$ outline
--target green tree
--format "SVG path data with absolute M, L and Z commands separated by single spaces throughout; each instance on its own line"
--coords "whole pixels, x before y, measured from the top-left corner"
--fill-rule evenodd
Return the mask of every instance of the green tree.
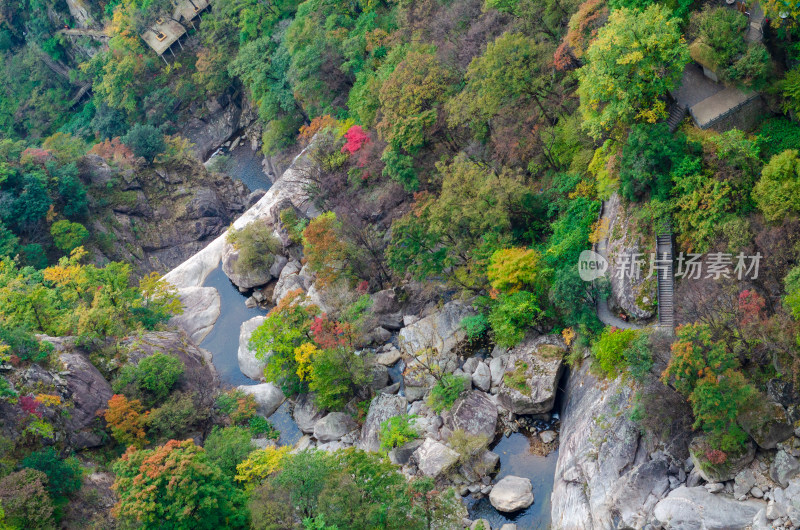
M 177 357 L 158 352 L 141 360 L 136 364 L 125 364 L 112 385 L 115 393 L 126 393 L 134 397 L 142 397 L 146 406 L 151 406 L 164 401 L 185 370 L 183 362 Z
M 592 356 L 601 370 L 610 378 L 615 378 L 625 367 L 625 353 L 637 336 L 636 330 L 630 329 L 620 329 L 612 327 L 606 327 L 601 335 L 592 345 Z
M 50 231 L 51 235 L 57 248 L 67 253 L 82 245 L 89 236 L 89 232 L 84 226 L 79 223 L 74 223 L 67 220 L 61 220 L 52 224 Z
M 392 417 L 381 423 L 379 435 L 381 449 L 385 451 L 400 447 L 413 440 L 419 438 L 420 434 L 411 423 L 417 416 L 404 414 Z
M 392 240 L 387 252 L 388 263 L 395 271 L 412 273 L 415 277 L 424 278 L 449 272 L 449 280 L 462 288 L 481 289 L 486 285 L 486 265 L 494 251 L 508 246 L 510 235 L 516 228 L 530 222 L 530 212 L 526 200 L 532 193 L 521 174 L 507 169 L 498 172 L 469 160 L 464 154 L 455 157 L 449 164 L 439 162 L 437 169 L 442 179 L 442 189 L 437 198 L 427 194 L 419 196 L 412 211 L 393 223 Z
M 540 283 L 541 269 L 540 263 L 541 255 L 533 249 L 517 248 L 511 248 L 495 251 L 492 255 L 487 270 L 487 275 L 492 287 L 501 292 L 512 293 L 526 287 L 533 287 Z
M 381 111 L 383 118 L 377 126 L 379 133 L 396 150 L 401 150 L 411 155 L 415 154 L 425 143 L 431 139 L 438 122 L 442 104 L 449 92 L 452 79 L 447 70 L 440 65 L 432 51 L 423 49 L 409 52 L 384 83 L 380 90 Z
M 691 402 L 695 418 L 694 428 L 700 428 L 709 433 L 709 442 L 713 448 L 728 452 L 739 451 L 748 437 L 735 421 L 737 417 L 755 393 L 755 389 L 746 381 L 740 371 L 737 357 L 727 349 L 724 343 L 713 339 L 709 326 L 700 324 L 684 325 L 677 332 L 677 341 L 673 343 L 671 359 L 662 376 L 662 381 L 670 384 Z
M 69 497 L 80 489 L 82 482 L 82 471 L 79 461 L 73 456 L 66 458 L 61 458 L 52 447 L 32 453 L 22 461 L 22 466 L 42 472 L 47 476 L 47 489 L 51 497 L 56 504 L 65 503 Z
M 19 238 L 0 221 L 0 258 L 8 256 L 13 257 L 17 251 Z
M 98 135 L 100 140 L 110 139 L 123 136 L 127 130 L 126 118 L 124 113 L 117 109 L 109 106 L 106 102 L 102 101 L 97 108 L 91 122 L 91 127 Z
M 16 189 L 12 192 L 0 192 L 0 202 L 5 202 L 7 207 L 0 209 L 0 219 L 18 233 L 30 230 L 33 226 L 44 218 L 48 211 L 52 202 L 48 194 L 45 184 L 47 177 L 43 172 L 37 171 L 20 176 L 18 181 L 11 183 Z
M 251 442 L 251 434 L 248 429 L 236 426 L 221 428 L 216 425 L 205 440 L 204 447 L 209 459 L 220 467 L 223 472 L 232 478 L 235 474 L 237 465 L 246 459 L 249 454 L 255 449 Z
M 680 162 L 684 156 L 686 143 L 685 136 L 681 133 L 675 136 L 671 135 L 667 123 L 639 124 L 632 127 L 623 149 L 620 167 L 620 194 L 630 201 L 641 200 L 648 192 L 650 197 L 661 200 L 668 200 L 672 186 L 671 175 L 672 168 Z
M 274 235 L 270 226 L 262 220 L 257 220 L 238 230 L 231 228 L 228 232 L 227 239 L 239 253 L 238 258 L 233 265 L 234 270 L 237 274 L 246 275 L 254 272 L 258 273 L 269 269 L 274 262 L 275 254 L 281 250 L 281 243 Z
M 113 488 L 119 497 L 119 501 L 112 511 L 115 516 L 128 523 L 154 528 L 194 529 L 247 528 L 248 515 L 244 507 L 245 498 L 218 466 L 211 461 L 205 451 L 190 440 L 183 441 L 171 440 L 163 446 L 148 450 L 129 449 L 112 467 L 116 476 Z
M 293 395 L 305 389 L 305 385 L 297 374 L 297 362 L 295 358 L 295 349 L 303 343 L 311 341 L 310 328 L 312 319 L 318 312 L 318 307 L 305 305 L 305 296 L 301 291 L 291 293 L 282 299 L 280 303 L 270 311 L 265 320 L 253 333 L 249 342 L 249 347 L 258 359 L 266 360 L 265 378 L 269 381 L 278 383 L 286 394 Z
M 345 406 L 356 394 L 359 388 L 371 381 L 371 372 L 364 355 L 357 355 L 346 347 L 321 350 L 313 359 L 311 365 L 312 376 L 309 385 L 309 390 L 315 393 L 315 402 L 322 408 L 330 410 L 342 410 Z
M 623 8 L 612 12 L 606 25 L 602 27 L 585 55 L 585 66 L 578 71 L 580 85 L 578 90 L 585 129 L 596 139 L 610 133 L 618 133 L 636 121 L 654 122 L 665 115 L 665 105 L 658 99 L 676 86 L 689 59 L 689 51 L 682 38 L 678 19 L 673 18 L 669 9 L 656 4 L 640 12 Z
M 196 392 L 173 392 L 159 407 L 149 411 L 146 420 L 148 431 L 154 441 L 161 442 L 173 439 L 177 439 L 198 428 L 202 428 L 205 421 L 209 419 L 210 411 L 200 400 Z
M 513 347 L 522 340 L 529 329 L 541 320 L 543 313 L 537 294 L 526 291 L 517 291 L 510 294 L 501 293 L 489 312 L 488 319 L 496 343 L 504 347 Z
M 152 163 L 157 156 L 166 150 L 166 144 L 163 133 L 154 126 L 145 124 L 136 124 L 130 130 L 122 139 L 122 142 L 132 150 L 135 156 L 145 158 L 148 162 Z
M 541 118 L 552 118 L 556 109 L 547 110 L 553 105 L 548 101 L 557 86 L 551 68 L 554 47 L 550 41 L 540 41 L 520 33 L 506 32 L 488 45 L 484 53 L 472 60 L 465 75 L 466 85 L 461 91 L 447 102 L 448 120 L 452 126 L 469 125 L 477 135 L 483 135 L 492 127 L 491 122 L 501 112 L 526 107 L 532 102 L 541 114 Z
M 57 177 L 59 181 L 58 192 L 58 196 L 62 203 L 61 211 L 67 217 L 71 219 L 82 218 L 86 216 L 88 209 L 88 201 L 86 189 L 77 177 L 77 169 L 74 163 L 59 169 Z
M 797 150 L 791 149 L 772 157 L 762 170 L 761 177 L 753 189 L 752 193 L 758 207 L 768 221 L 779 222 L 788 214 L 800 212 L 800 156 Z

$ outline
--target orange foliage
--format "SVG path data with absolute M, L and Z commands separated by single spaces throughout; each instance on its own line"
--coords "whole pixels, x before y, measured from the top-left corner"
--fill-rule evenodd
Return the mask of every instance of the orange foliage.
M 141 447 L 147 442 L 144 427 L 148 413 L 142 414 L 142 405 L 138 399 L 129 400 L 124 395 L 116 394 L 108 401 L 108 407 L 104 414 L 104 418 L 111 428 L 113 437 L 121 444 L 130 445 Z
M 100 156 L 108 161 L 112 161 L 118 164 L 128 165 L 132 163 L 135 157 L 130 149 L 121 142 L 119 137 L 93 145 L 88 154 L 94 154 Z
M 331 127 L 336 127 L 338 124 L 337 120 L 329 115 L 315 117 L 310 124 L 301 126 L 298 139 L 302 142 L 306 144 L 311 141 L 311 140 L 318 132 Z

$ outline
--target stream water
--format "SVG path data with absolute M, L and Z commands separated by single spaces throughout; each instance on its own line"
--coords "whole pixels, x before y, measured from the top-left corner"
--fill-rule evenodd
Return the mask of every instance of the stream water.
M 500 456 L 500 469 L 495 480 L 511 475 L 530 479 L 533 487 L 534 503 L 526 509 L 510 514 L 499 513 L 491 504 L 487 496 L 477 501 L 471 497 L 465 498 L 470 518 L 474 520 L 485 518 L 493 528 L 498 528 L 507 523 L 515 523 L 520 530 L 543 530 L 550 527 L 551 515 L 550 497 L 553 489 L 553 480 L 557 458 L 557 450 L 545 456 L 540 456 L 532 452 L 530 439 L 527 435 L 518 432 L 502 438 L 494 445 L 493 451 Z
M 218 373 L 223 386 L 256 385 L 258 382 L 248 378 L 240 371 L 238 363 L 238 349 L 240 328 L 242 323 L 254 317 L 266 314 L 264 310 L 245 307 L 245 298 L 223 273 L 221 265 L 207 277 L 204 286 L 215 287 L 220 294 L 222 311 L 212 330 L 201 343 L 201 347 L 211 352 L 214 366 Z M 279 442 L 283 445 L 292 445 L 299 440 L 302 434 L 292 419 L 287 399 L 277 411 L 270 416 L 269 420 L 281 434 Z
M 257 308 L 246 308 L 245 303 L 246 297 L 233 285 L 224 273 L 220 264 L 204 281 L 204 286 L 216 288 L 220 296 L 222 311 L 212 330 L 201 343 L 201 347 L 211 352 L 214 366 L 218 373 L 223 386 L 255 385 L 259 383 L 241 373 L 238 363 L 238 349 L 240 328 L 242 323 L 254 317 L 267 314 L 264 310 Z M 269 189 L 271 181 L 263 171 L 260 154 L 252 151 L 248 143 L 243 141 L 233 151 L 222 147 L 211 157 L 223 154 L 230 157 L 230 164 L 226 171 L 234 178 L 240 180 L 252 191 L 256 189 Z M 292 445 L 303 436 L 291 417 L 289 401 L 285 401 L 277 411 L 268 419 L 282 435 L 279 441 L 282 445 Z
M 262 156 L 256 151 L 251 150 L 248 140 L 244 139 L 233 149 L 222 147 L 216 150 L 209 159 L 209 161 L 215 157 L 221 155 L 229 157 L 229 163 L 224 171 L 234 178 L 243 182 L 251 192 L 257 189 L 268 190 L 273 183 L 270 179 L 264 172 L 262 164 Z
M 488 497 L 477 500 L 470 496 L 464 499 L 472 520 L 483 518 L 489 521 L 493 528 L 498 528 L 507 523 L 516 523 L 519 529 L 533 530 L 550 528 L 550 501 L 557 458 L 557 450 L 543 457 L 532 452 L 529 436 L 521 433 L 514 433 L 507 437 L 502 437 L 491 447 L 500 457 L 500 468 L 496 480 L 511 475 L 529 478 L 533 484 L 534 503 L 526 509 L 512 514 L 500 513 L 492 507 Z M 230 281 L 219 266 L 205 281 L 203 285 L 216 288 L 220 295 L 222 311 L 213 329 L 200 345 L 212 353 L 214 365 L 224 386 L 254 385 L 259 383 L 244 376 L 239 369 L 237 358 L 240 327 L 242 323 L 256 316 L 266 314 L 263 309 L 245 307 L 245 297 Z M 272 183 L 262 170 L 261 157 L 243 142 L 233 151 L 219 151 L 231 157 L 228 173 L 234 178 L 242 180 L 249 189 L 268 189 Z M 280 445 L 291 445 L 298 441 L 302 435 L 291 417 L 288 400 L 268 419 L 281 432 Z M 402 381 L 402 362 L 389 369 L 393 382 Z M 556 400 L 555 413 L 560 407 L 560 400 Z

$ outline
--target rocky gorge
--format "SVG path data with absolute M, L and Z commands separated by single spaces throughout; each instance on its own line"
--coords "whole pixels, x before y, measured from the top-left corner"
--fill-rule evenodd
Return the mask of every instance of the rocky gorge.
M 290 404 L 292 421 L 302 435 L 294 447 L 334 450 L 351 446 L 368 451 L 378 451 L 380 425 L 392 417 L 409 414 L 422 437 L 387 453 L 407 476 L 428 476 L 443 484 L 454 485 L 462 495 L 488 499 L 499 512 L 519 513 L 536 501 L 529 478 L 505 476 L 495 494 L 492 477 L 497 473 L 500 457 L 490 449 L 498 439 L 519 432 L 533 439 L 544 455 L 557 447 L 558 414 L 551 414 L 564 368 L 564 357 L 568 349 L 561 336 L 531 336 L 513 349 L 471 347 L 459 322 L 474 312 L 468 304 L 455 300 L 443 304 L 412 282 L 400 287 L 371 294 L 371 321 L 375 327 L 366 334 L 361 353 L 372 358 L 374 397 L 360 425 L 347 413 L 319 410 L 312 394 L 300 395 Z M 302 154 L 260 200 L 231 225 L 236 231 L 253 222 L 266 222 L 285 245 L 269 269 L 257 276 L 240 276 L 233 271 L 238 254 L 224 234 L 164 276 L 177 288 L 185 311 L 172 321 L 200 344 L 211 331 L 226 308 L 220 306 L 220 290 L 205 284 L 212 272 L 220 269 L 242 294 L 237 303 L 270 308 L 293 291 L 302 290 L 315 305 L 326 308 L 325 291 L 316 287 L 314 276 L 298 258 L 302 255 L 284 234 L 278 213 L 291 205 L 300 215 L 312 217 L 318 213 L 306 194 L 308 183 L 302 165 L 309 163 Z M 235 345 L 214 353 L 215 360 L 234 356 L 240 372 L 253 381 L 239 388 L 255 396 L 261 414 L 275 421 L 275 410 L 284 410 L 288 401 L 277 386 L 263 381 L 264 359 L 257 359 L 248 346 L 251 334 L 266 318 L 260 315 L 242 320 Z M 465 390 L 449 411 L 435 413 L 424 399 L 436 381 L 432 374 L 414 368 L 421 363 L 418 352 L 432 347 L 444 372 L 465 378 Z M 464 433 L 475 440 L 467 449 L 450 441 L 454 432 Z M 515 372 L 532 392 L 510 384 L 505 374 Z
M 471 348 L 458 323 L 471 312 L 469 305 L 456 300 L 444 303 L 426 302 L 421 289 L 412 283 L 371 295 L 374 326 L 362 351 L 373 354 L 375 396 L 360 427 L 350 415 L 318 409 L 312 395 L 302 395 L 291 404 L 293 421 L 303 434 L 295 447 L 334 450 L 351 446 L 377 452 L 379 424 L 397 415 L 414 414 L 414 425 L 425 436 L 389 452 L 389 458 L 409 476 L 424 475 L 457 487 L 462 495 L 487 498 L 498 512 L 518 513 L 539 500 L 532 496 L 528 477 L 507 476 L 496 480 L 499 456 L 491 449 L 498 439 L 517 431 L 530 432 L 540 445 L 558 449 L 550 511 L 552 528 L 742 528 L 795 527 L 798 523 L 794 492 L 800 486 L 798 436 L 788 419 L 782 424 L 763 425 L 753 430 L 764 434 L 759 446 L 720 476 L 709 472 L 693 457 L 691 432 L 679 432 L 669 441 L 646 438 L 632 417 L 636 405 L 634 384 L 621 378 L 609 383 L 596 379 L 586 358 L 562 384 L 563 406 L 560 417 L 554 410 L 568 347 L 560 336 L 532 334 L 512 350 Z M 188 312 L 174 321 L 199 337 L 215 322 L 214 290 L 202 285 L 209 272 L 234 260 L 236 256 L 222 235 L 215 242 L 165 276 L 178 288 Z M 284 235 L 285 250 L 260 278 L 245 278 L 230 274 L 229 279 L 249 296 L 246 302 L 270 308 L 293 290 L 302 289 L 314 303 L 326 308 L 325 294 Z M 289 205 L 308 217 L 317 213 L 304 192 L 303 172 L 290 168 L 251 210 L 236 222 L 235 229 L 262 218 L 280 235 L 283 230 L 277 212 Z M 436 380 L 413 367 L 420 363 L 418 351 L 433 347 L 443 371 L 469 379 L 468 387 L 449 412 L 434 413 L 424 399 Z M 240 371 L 251 379 L 262 380 L 264 361 L 255 358 L 248 346 L 250 334 L 263 322 L 263 315 L 241 322 L 235 354 Z M 285 398 L 275 385 L 262 383 L 249 386 L 265 416 L 284 404 Z M 451 444 L 451 436 L 458 429 L 486 440 L 466 455 Z M 193 297 L 207 300 L 196 306 L 212 311 L 191 310 Z M 524 386 L 514 385 L 514 375 L 523 377 Z M 302 155 L 295 163 L 304 164 Z M 474 523 L 465 519 L 466 528 Z
M 234 387 L 254 397 L 259 415 L 270 420 L 281 433 L 279 444 L 301 449 L 381 451 L 380 426 L 392 418 L 408 416 L 420 437 L 386 452 L 407 477 L 429 477 L 440 485 L 453 487 L 464 498 L 463 528 L 505 529 L 546 527 L 569 529 L 624 528 L 670 529 L 791 528 L 800 527 L 800 435 L 797 398 L 792 387 L 771 382 L 763 410 L 739 419 L 752 440 L 742 455 L 714 468 L 708 465 L 702 438 L 679 420 L 663 417 L 669 436 L 645 435 L 637 416 L 637 384 L 622 376 L 606 381 L 592 370 L 588 349 L 567 342 L 562 335 L 531 332 L 512 349 L 469 341 L 460 322 L 475 313 L 470 303 L 411 280 L 370 294 L 369 327 L 357 349 L 370 362 L 372 400 L 361 416 L 351 408 L 332 412 L 316 405 L 314 393 L 287 398 L 278 386 L 264 380 L 265 359 L 254 356 L 249 339 L 266 318 L 266 312 L 294 292 L 303 291 L 310 302 L 325 310 L 336 303 L 310 270 L 299 245 L 290 238 L 279 213 L 291 207 L 302 218 L 314 218 L 320 213 L 309 197 L 308 158 L 303 151 L 267 191 L 248 200 L 244 190 L 228 178 L 203 171 L 191 163 L 146 177 L 176 183 L 207 179 L 208 190 L 185 193 L 189 206 L 163 223 L 209 223 L 215 228 L 162 254 L 153 249 L 141 263 L 145 271 L 201 248 L 163 276 L 177 291 L 184 311 L 169 322 L 175 330 L 128 337 L 116 362 L 133 364 L 156 351 L 178 356 L 186 367 L 177 389 L 207 402 L 220 387 Z M 76 451 L 103 445 L 101 413 L 112 393 L 108 366 L 97 365 L 80 345 L 69 339 L 41 337 L 54 345 L 63 370 L 44 370 L 34 365 L 22 376 L 26 383 L 56 388 L 60 399 L 71 408 L 63 418 L 52 418 L 59 442 Z M 238 274 L 235 265 L 240 256 L 222 219 L 229 219 L 233 231 L 255 222 L 264 223 L 282 245 L 269 266 L 255 274 Z M 427 398 L 442 373 L 458 377 L 465 386 L 449 410 L 435 411 Z M 134 171 L 128 177 L 143 205 L 121 215 L 140 217 L 158 186 Z M 23 434 L 13 431 L 15 408 L 0 407 L 4 436 L 15 438 Z M 115 174 L 101 159 L 89 159 L 89 172 Z M 108 477 L 98 473 L 93 482 L 111 499 Z M 686 403 L 665 401 L 665 409 L 680 412 Z M 425 369 L 433 358 L 440 373 Z M 198 432 L 193 436 L 199 444 L 207 433 Z M 257 447 L 274 442 L 254 438 Z M 154 219 L 166 210 L 153 207 Z

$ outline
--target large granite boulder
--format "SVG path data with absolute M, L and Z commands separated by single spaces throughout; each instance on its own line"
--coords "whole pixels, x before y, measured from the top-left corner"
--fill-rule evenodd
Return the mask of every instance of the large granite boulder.
M 407 405 L 407 400 L 403 396 L 388 394 L 379 394 L 371 402 L 361 433 L 359 447 L 366 451 L 377 452 L 380 448 L 380 443 L 379 436 L 381 423 L 392 417 L 398 416 L 406 413 Z
M 491 387 L 491 372 L 488 364 L 481 362 L 477 364 L 475 369 L 471 374 L 472 382 L 475 387 L 485 392 L 489 391 Z
M 738 416 L 737 421 L 744 431 L 748 433 L 761 449 L 775 449 L 777 445 L 792 436 L 794 428 L 788 417 L 784 408 L 777 403 L 767 400 L 757 400 L 757 405 Z
M 466 336 L 460 325 L 462 319 L 475 313 L 473 310 L 464 303 L 457 301 L 448 303 L 440 310 L 402 329 L 399 334 L 400 343 L 402 351 L 408 355 L 412 355 L 418 352 L 429 348 L 434 349 L 441 355 L 449 354 Z
M 262 316 L 257 316 L 242 323 L 240 330 L 238 350 L 237 356 L 239 368 L 244 375 L 255 380 L 264 380 L 264 369 L 266 365 L 266 359 L 262 360 L 257 359 L 254 353 L 249 347 L 249 341 L 253 333 L 264 321 L 266 317 Z
M 227 277 L 241 290 L 246 290 L 265 285 L 271 281 L 273 277 L 269 267 L 246 270 L 236 266 L 239 259 L 240 251 L 232 244 L 226 240 L 223 250 L 222 259 L 222 268 Z
M 129 363 L 137 364 L 143 358 L 159 353 L 175 356 L 181 360 L 184 366 L 184 371 L 176 384 L 175 390 L 194 394 L 199 406 L 212 406 L 214 401 L 216 392 L 220 385 L 218 375 L 213 365 L 211 353 L 199 347 L 183 331 L 160 331 L 143 333 L 126 337 L 121 344 L 126 350 Z
M 490 501 L 493 507 L 502 512 L 513 512 L 529 507 L 534 501 L 534 497 L 532 491 L 532 484 L 530 479 L 514 476 L 506 476 L 493 486 L 489 496 Z
M 69 414 L 66 424 L 67 437 L 71 447 L 76 450 L 100 446 L 104 443 L 98 423 L 98 413 L 107 408 L 107 404 L 113 393 L 110 385 L 85 356 L 79 353 L 65 353 L 60 353 L 59 358 L 65 368 L 65 372 L 62 376 L 66 383 L 67 398 L 71 406 L 68 410 Z
M 256 385 L 242 385 L 236 388 L 247 394 L 253 395 L 255 400 L 258 413 L 266 418 L 270 417 L 281 405 L 285 399 L 283 392 L 278 387 L 271 383 L 264 383 Z
M 410 402 L 421 399 L 436 382 L 435 377 L 424 367 L 436 365 L 442 373 L 452 373 L 459 366 L 455 348 L 465 339 L 465 333 L 460 325 L 461 319 L 474 313 L 469 307 L 458 301 L 446 303 L 442 309 L 403 328 L 399 333 L 400 346 L 406 362 L 405 380 L 406 394 Z
M 776 454 L 770 467 L 770 477 L 777 483 L 786 488 L 792 479 L 800 474 L 800 460 L 789 454 L 783 450 L 779 450 Z
M 800 528 L 800 476 L 790 481 L 784 490 L 780 492 L 780 488 L 773 489 L 775 503 L 779 512 L 789 518 L 793 528 Z
M 315 403 L 313 394 L 301 394 L 294 404 L 293 413 L 293 417 L 299 429 L 303 432 L 308 434 L 313 433 L 316 422 L 324 416 L 324 411 L 320 410 Z
M 282 269 L 273 291 L 272 302 L 276 304 L 280 302 L 288 293 L 297 290 L 306 291 L 310 285 L 310 280 L 301 275 L 302 267 L 300 263 L 294 260 L 288 262 Z
M 430 477 L 437 478 L 454 466 L 458 462 L 459 458 L 458 453 L 439 441 L 427 437 L 424 442 L 415 451 L 411 458 L 415 462 L 422 473 Z
M 446 424 L 452 430 L 460 429 L 469 434 L 484 437 L 487 444 L 494 440 L 498 414 L 497 407 L 491 398 L 483 392 L 475 390 L 464 394 L 456 400 L 451 409 L 446 415 Z
M 614 193 L 603 206 L 610 221 L 607 227 L 608 239 L 606 250 L 609 266 L 607 274 L 611 290 L 609 305 L 612 311 L 618 312 L 623 311 L 637 319 L 649 319 L 655 315 L 657 300 L 657 283 L 655 278 L 648 278 L 646 273 L 634 278 L 630 275 L 620 275 L 615 273 L 631 255 L 655 252 L 654 240 L 646 236 L 636 229 L 636 221 L 632 211 L 624 206 L 618 194 Z
M 717 464 L 713 464 L 706 456 L 711 449 L 704 435 L 694 437 L 689 445 L 689 450 L 691 458 L 698 472 L 703 479 L 710 483 L 723 482 L 734 479 L 737 474 L 751 463 L 755 456 L 755 445 L 752 441 L 748 440 L 745 447 L 738 454 L 728 453 L 724 462 Z
M 183 308 L 183 313 L 171 318 L 169 324 L 183 329 L 195 343 L 200 344 L 213 328 L 221 312 L 221 300 L 218 291 L 212 287 L 186 287 L 177 290 L 179 299 Z
M 692 487 L 680 486 L 655 505 L 654 516 L 663 524 L 666 529 L 675 530 L 695 530 L 701 528 L 705 530 L 724 530 L 745 529 L 749 527 L 757 513 L 767 505 L 759 500 L 737 501 L 727 496 L 711 494 L 705 487 Z
M 555 400 L 558 382 L 563 371 L 563 359 L 566 347 L 559 336 L 553 336 L 529 337 L 508 352 L 505 358 L 505 373 L 498 394 L 500 403 L 507 409 L 516 414 L 537 414 L 547 412 L 552 409 Z
M 328 442 L 341 439 L 343 436 L 357 428 L 357 425 L 350 415 L 342 412 L 333 412 L 328 414 L 316 422 L 313 432 L 315 438 L 320 442 Z

